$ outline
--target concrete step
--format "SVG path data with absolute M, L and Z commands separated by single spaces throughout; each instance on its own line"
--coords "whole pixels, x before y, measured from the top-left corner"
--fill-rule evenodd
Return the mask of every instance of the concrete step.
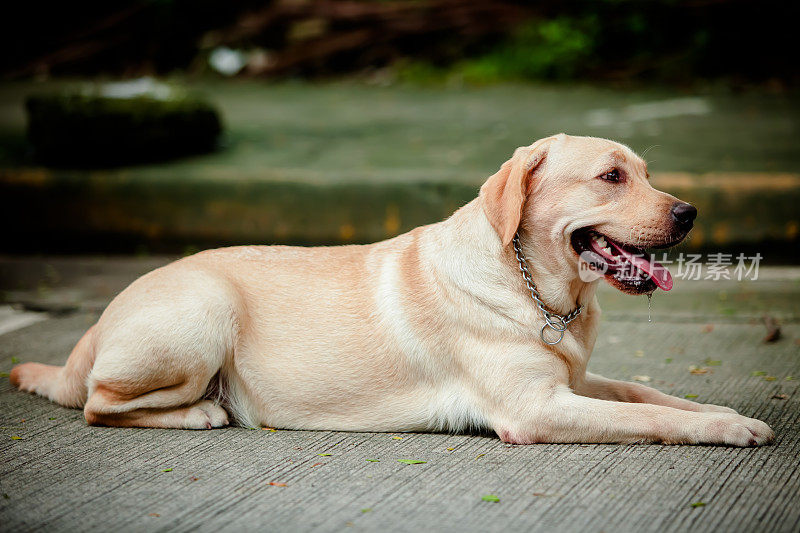
M 232 181 L 224 173 L 207 175 L 189 180 L 164 173 L 156 178 L 130 169 L 97 171 L 57 171 L 40 168 L 0 169 L 0 187 L 4 203 L 0 223 L 12 230 L 4 242 L 5 250 L 33 252 L 132 250 L 141 249 L 172 252 L 195 248 L 244 243 L 327 244 L 364 243 L 384 239 L 424 224 L 440 221 L 476 196 L 485 176 L 475 176 L 475 180 L 419 179 L 381 181 L 353 178 L 321 182 L 268 172 Z M 800 173 L 714 173 L 710 174 L 664 173 L 653 175 L 653 185 L 697 206 L 700 213 L 691 237 L 682 249 L 694 252 L 761 252 L 783 261 L 798 261 L 800 218 Z

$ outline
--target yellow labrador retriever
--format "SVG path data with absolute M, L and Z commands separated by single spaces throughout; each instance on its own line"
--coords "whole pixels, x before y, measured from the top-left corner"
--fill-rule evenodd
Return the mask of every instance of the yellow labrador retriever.
M 442 222 L 418 228 L 390 240 L 363 246 L 317 247 L 249 246 L 209 250 L 175 262 L 143 276 L 121 292 L 78 343 L 63 368 L 27 362 L 12 369 L 11 383 L 66 406 L 83 407 L 89 425 L 204 429 L 225 426 L 231 414 L 241 425 L 304 429 L 368 431 L 457 431 L 488 427 L 509 443 L 595 443 L 612 442 L 715 443 L 742 446 L 766 444 L 774 437 L 768 425 L 725 408 L 672 397 L 642 385 L 608 379 L 585 372 L 596 338 L 600 311 L 595 295 L 599 277 L 631 295 L 672 288 L 670 274 L 643 251 L 649 247 L 668 247 L 681 241 L 691 228 L 696 209 L 650 186 L 645 162 L 626 147 L 605 139 L 556 135 L 519 149 L 482 187 L 479 196 Z M 578 271 L 581 255 L 597 275 L 590 281 Z

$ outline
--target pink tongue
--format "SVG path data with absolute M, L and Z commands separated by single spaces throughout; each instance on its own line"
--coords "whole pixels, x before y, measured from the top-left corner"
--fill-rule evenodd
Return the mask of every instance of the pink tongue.
M 647 254 L 641 255 L 637 255 L 622 248 L 612 241 L 607 239 L 607 242 L 621 255 L 628 259 L 634 266 L 647 273 L 656 284 L 660 288 L 665 291 L 669 291 L 673 286 L 673 281 L 671 275 L 666 267 L 657 262 L 652 260 Z

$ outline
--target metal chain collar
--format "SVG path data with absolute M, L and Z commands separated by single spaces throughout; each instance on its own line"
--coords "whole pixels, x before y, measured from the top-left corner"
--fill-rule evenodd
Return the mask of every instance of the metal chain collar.
M 514 234 L 513 245 L 518 264 L 524 280 L 530 292 L 532 298 L 543 315 L 545 322 L 541 329 L 540 334 L 542 341 L 549 345 L 554 345 L 559 343 L 563 338 L 569 323 L 579 316 L 582 310 L 582 306 L 578 305 L 575 309 L 565 315 L 560 315 L 549 310 L 544 303 L 532 278 L 522 251 L 521 245 L 518 232 Z M 545 328 L 550 328 L 558 334 L 558 338 L 552 342 L 545 339 Z

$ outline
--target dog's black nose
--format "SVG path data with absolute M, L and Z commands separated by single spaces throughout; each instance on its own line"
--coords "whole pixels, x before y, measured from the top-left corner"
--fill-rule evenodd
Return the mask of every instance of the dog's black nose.
M 674 219 L 678 226 L 686 230 L 690 229 L 693 225 L 693 222 L 697 215 L 697 210 L 693 205 L 683 202 L 678 202 L 672 206 L 671 212 Z

